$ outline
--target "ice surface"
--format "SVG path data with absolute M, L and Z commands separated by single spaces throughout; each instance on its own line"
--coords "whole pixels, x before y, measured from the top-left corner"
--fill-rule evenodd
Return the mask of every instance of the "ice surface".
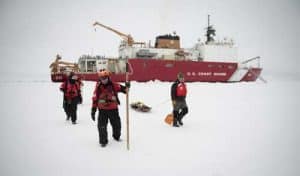
M 189 113 L 183 120 L 185 126 L 178 128 L 172 128 L 164 123 L 164 118 L 171 110 L 170 95 L 169 91 L 171 84 L 157 81 L 145 83 L 132 82 L 130 94 L 130 102 L 140 100 L 153 108 L 151 113 L 141 113 L 130 109 L 130 151 L 126 151 L 125 110 L 125 95 L 120 94 L 120 113 L 122 120 L 122 137 L 123 141 L 119 143 L 112 140 L 110 125 L 109 129 L 109 145 L 105 148 L 101 148 L 98 143 L 98 135 L 96 125 L 90 118 L 91 97 L 95 82 L 84 82 L 83 94 L 84 100 L 83 104 L 78 106 L 78 124 L 74 126 L 69 122 L 65 122 L 65 115 L 62 108 L 62 95 L 59 89 L 59 84 L 50 82 L 48 77 L 30 79 L 30 77 L 0 82 L 1 107 L 0 112 L 1 116 L 0 175 L 44 175 L 126 175 L 130 176 L 135 175 L 197 175 L 266 176 L 299 175 L 299 123 L 299 99 L 300 81 L 290 80 L 273 80 L 267 76 L 268 83 L 257 82 L 245 83 L 187 83 L 188 89 L 187 101 L 189 108 Z

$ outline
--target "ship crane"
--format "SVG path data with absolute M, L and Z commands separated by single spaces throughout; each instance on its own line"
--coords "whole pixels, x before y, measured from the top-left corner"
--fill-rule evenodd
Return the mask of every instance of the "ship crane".
M 112 28 L 108 26 L 102 24 L 98 22 L 96 22 L 92 25 L 94 26 L 98 26 L 97 25 L 109 30 L 115 33 L 120 36 L 123 40 L 125 40 L 128 45 L 131 46 L 137 44 L 141 45 L 145 45 L 145 42 L 135 42 L 133 38 L 130 34 L 127 35 Z
M 57 73 L 61 71 L 69 69 L 74 72 L 79 72 L 79 69 L 78 64 L 74 63 L 67 62 L 63 61 L 61 61 L 61 56 L 57 54 L 56 57 L 55 61 L 52 63 L 51 63 L 49 67 L 51 68 L 51 72 L 53 73 Z

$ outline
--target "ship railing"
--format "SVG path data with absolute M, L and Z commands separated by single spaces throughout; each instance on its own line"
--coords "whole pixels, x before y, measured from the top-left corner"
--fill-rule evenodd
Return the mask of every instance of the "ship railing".
M 243 65 L 247 65 L 249 63 L 254 63 L 252 62 L 256 61 L 256 64 L 259 69 L 260 67 L 260 56 L 255 56 L 257 57 L 251 58 L 241 62 L 240 64 Z
M 256 72 L 253 71 L 253 68 L 261 68 L 260 65 L 260 56 L 256 56 L 258 57 L 251 58 L 244 61 L 239 64 L 240 69 L 244 69 L 248 71 L 252 74 L 254 75 L 263 82 L 266 83 L 267 83 L 267 79 L 266 81 L 261 75 L 256 73 Z M 255 64 L 252 63 L 255 61 L 256 61 L 256 67 Z

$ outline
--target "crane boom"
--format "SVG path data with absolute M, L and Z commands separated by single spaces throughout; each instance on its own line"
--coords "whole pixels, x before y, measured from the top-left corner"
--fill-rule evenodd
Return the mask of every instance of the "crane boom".
M 115 33 L 119 35 L 120 36 L 128 38 L 128 35 L 127 35 L 116 30 L 108 26 L 102 24 L 98 22 L 96 22 L 92 25 L 94 26 L 98 25 Z
M 134 42 L 134 41 L 131 35 L 129 34 L 127 35 L 123 33 L 108 26 L 102 24 L 96 21 L 93 25 L 94 26 L 96 26 L 97 25 L 102 27 L 115 33 L 120 36 L 127 42 L 129 46 L 132 46 L 134 44 L 145 44 L 145 42 Z
M 61 56 L 59 55 L 57 55 L 55 61 L 52 63 L 51 64 L 49 67 L 50 67 L 52 72 L 55 73 L 60 71 L 61 70 L 66 70 L 64 69 L 68 68 L 75 72 L 78 72 L 79 70 L 78 64 L 74 63 L 67 62 L 63 61 L 59 61 L 61 60 Z

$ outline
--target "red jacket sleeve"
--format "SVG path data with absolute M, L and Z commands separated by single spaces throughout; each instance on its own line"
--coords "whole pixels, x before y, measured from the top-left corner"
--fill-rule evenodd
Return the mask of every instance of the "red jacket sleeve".
M 92 100 L 92 107 L 95 108 L 96 108 L 98 104 L 97 105 L 99 95 L 97 94 L 99 93 L 98 90 L 99 83 L 96 83 L 96 85 L 93 93 Z
M 66 82 L 63 82 L 60 87 L 60 90 L 63 92 L 67 91 L 65 89 Z
M 126 92 L 126 87 L 117 83 L 114 83 L 113 86 L 114 86 L 114 90 L 117 92 L 127 93 Z

